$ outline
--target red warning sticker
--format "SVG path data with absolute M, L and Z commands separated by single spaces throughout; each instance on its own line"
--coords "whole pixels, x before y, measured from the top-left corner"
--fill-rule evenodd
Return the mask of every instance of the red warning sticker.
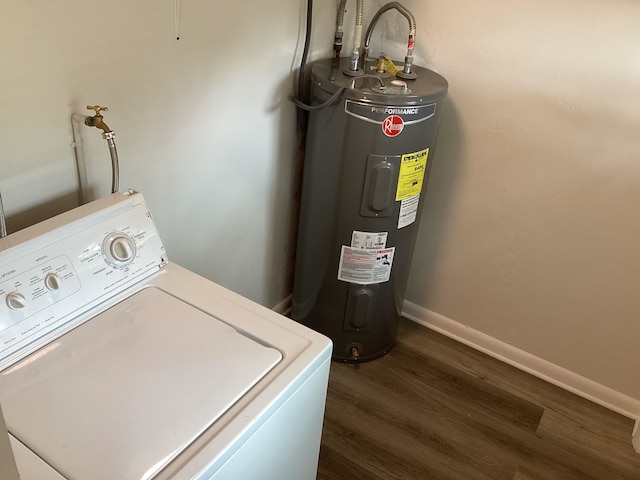
M 404 127 L 404 120 L 400 116 L 396 115 L 390 115 L 386 117 L 382 123 L 382 130 L 385 135 L 389 137 L 394 137 L 400 134 Z

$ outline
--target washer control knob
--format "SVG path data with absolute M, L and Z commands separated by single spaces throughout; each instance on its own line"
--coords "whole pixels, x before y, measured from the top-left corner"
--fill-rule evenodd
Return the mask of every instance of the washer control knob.
M 12 292 L 6 295 L 6 303 L 9 308 L 13 310 L 19 310 L 24 308 L 27 306 L 27 302 L 25 296 L 19 292 Z
M 123 266 L 132 262 L 136 254 L 136 246 L 134 240 L 126 234 L 120 232 L 116 232 L 108 236 L 103 243 L 103 251 L 108 263 L 119 266 Z
M 50 273 L 45 276 L 44 282 L 47 289 L 51 291 L 57 291 L 61 289 L 62 285 L 62 280 L 58 274 L 54 273 Z
M 114 239 L 110 246 L 110 252 L 113 258 L 119 262 L 126 262 L 130 260 L 133 256 L 134 252 L 134 247 L 128 238 L 124 237 L 118 237 Z

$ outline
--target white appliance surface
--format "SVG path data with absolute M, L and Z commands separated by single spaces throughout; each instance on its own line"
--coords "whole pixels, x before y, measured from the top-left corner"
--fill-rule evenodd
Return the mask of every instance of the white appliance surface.
M 281 360 L 281 354 L 242 335 L 229 326 L 155 288 L 146 288 L 114 306 L 3 372 L 2 379 L 2 404 L 8 415 L 10 432 L 59 471 L 72 478 L 144 478 L 156 473 L 200 435 Z M 94 436 L 98 442 L 86 442 Z
M 129 193 L 113 196 L 29 234 L 0 243 L 0 299 L 10 307 L 0 311 L 0 355 L 5 344 L 4 366 L 0 365 L 0 400 L 22 480 L 47 478 L 104 480 L 123 479 L 234 479 L 240 471 L 244 479 L 315 479 L 332 343 L 323 336 L 168 261 L 140 194 Z M 115 245 L 115 258 L 103 258 L 115 232 L 129 243 Z M 60 275 L 44 289 L 39 286 L 54 271 Z M 37 269 L 23 262 L 37 259 Z M 143 216 L 141 228 L 135 226 L 137 216 Z M 82 228 L 66 227 L 80 222 Z M 89 238 L 98 231 L 98 241 Z M 97 216 L 93 223 L 84 218 Z

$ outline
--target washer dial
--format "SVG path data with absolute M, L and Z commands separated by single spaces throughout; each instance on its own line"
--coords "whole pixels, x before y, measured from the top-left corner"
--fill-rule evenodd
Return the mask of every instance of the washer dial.
M 136 255 L 136 245 L 134 240 L 129 236 L 122 232 L 114 232 L 105 238 L 102 248 L 105 259 L 111 266 L 122 267 L 130 264 L 134 259 Z
M 6 299 L 6 303 L 9 308 L 13 310 L 21 310 L 27 306 L 27 302 L 25 296 L 19 292 L 15 291 L 7 294 Z
M 46 288 L 50 291 L 59 291 L 62 287 L 62 280 L 57 273 L 48 273 L 45 277 L 44 281 Z

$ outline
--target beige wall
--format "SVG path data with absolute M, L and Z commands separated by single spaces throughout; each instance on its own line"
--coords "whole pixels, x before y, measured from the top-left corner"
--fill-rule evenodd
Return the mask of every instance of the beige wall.
M 451 82 L 406 300 L 486 334 L 640 401 L 640 384 L 637 380 L 640 258 L 638 254 L 640 187 L 640 5 L 636 0 L 498 1 L 402 0 L 418 19 L 416 63 L 439 71 Z M 301 47 L 304 2 L 289 0 L 253 4 L 249 15 L 243 2 L 182 1 L 180 42 L 174 40 L 173 2 L 113 0 L 107 4 L 77 0 L 9 2 L 2 0 L 0 66 L 0 185 L 12 228 L 73 206 L 76 196 L 70 117 L 94 102 L 110 106 L 105 119 L 116 132 L 122 170 L 121 187 L 141 189 L 150 203 L 171 259 L 266 305 L 274 305 L 288 296 L 297 139 L 294 133 L 295 112 L 288 100 Z M 110 182 L 107 149 L 97 130 L 84 130 L 89 179 L 95 197 L 106 193 Z M 329 54 L 337 2 L 316 2 L 312 59 Z M 406 31 L 405 21 L 390 14 L 380 24 L 372 46 L 402 57 Z M 368 1 L 365 22 L 385 2 Z M 346 25 L 350 25 L 354 1 L 350 2 Z
M 417 16 L 417 63 L 436 69 L 450 81 L 450 89 L 406 297 L 408 301 L 640 401 L 638 374 L 640 359 L 640 256 L 638 248 L 640 228 L 640 3 L 633 1 L 580 0 L 558 2 L 485 0 L 460 2 L 404 0 L 404 4 Z M 395 32 L 389 42 L 401 36 Z
M 106 3 L 81 0 L 27 0 L 19 2 L 0 1 L 0 139 L 0 187 L 9 218 L 8 229 L 15 229 L 75 206 L 77 193 L 70 117 L 75 112 L 86 113 L 85 105 L 100 104 L 110 107 L 104 121 L 115 131 L 121 167 L 120 187 L 143 191 L 168 249 L 169 258 L 266 305 L 273 306 L 290 294 L 290 264 L 292 230 L 294 170 L 296 161 L 295 110 L 289 98 L 300 47 L 300 21 L 304 4 L 298 0 L 279 0 L 253 5 L 249 15 L 244 2 L 181 1 L 180 42 L 174 37 L 174 2 L 112 0 Z M 93 198 L 105 195 L 111 186 L 108 148 L 97 129 L 83 128 L 88 176 Z

